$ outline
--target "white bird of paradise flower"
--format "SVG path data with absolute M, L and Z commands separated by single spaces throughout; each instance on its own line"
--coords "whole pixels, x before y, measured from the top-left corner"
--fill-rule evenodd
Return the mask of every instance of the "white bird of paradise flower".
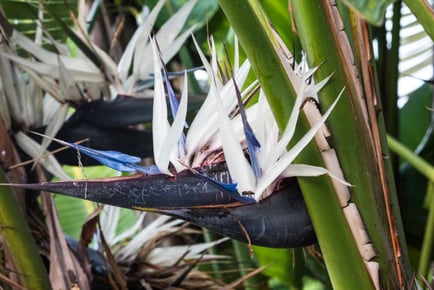
M 238 68 L 238 54 L 236 48 L 233 79 L 224 84 L 217 76 L 218 67 L 215 49 L 212 49 L 211 65 L 195 41 L 196 47 L 210 80 L 210 90 L 205 100 L 190 126 L 186 135 L 184 135 L 186 120 L 188 97 L 187 78 L 185 78 L 179 106 L 177 102 L 172 110 L 174 117 L 173 124 L 169 124 L 168 118 L 165 87 L 170 98 L 175 99 L 169 83 L 165 83 L 164 72 L 165 68 L 153 39 L 155 88 L 153 115 L 154 162 L 161 172 L 170 175 L 169 163 L 178 171 L 185 170 L 186 166 L 192 168 L 207 164 L 210 156 L 223 152 L 231 178 L 236 184 L 236 188 L 239 193 L 252 193 L 257 201 L 272 193 L 273 185 L 278 179 L 293 176 L 315 176 L 327 174 L 347 185 L 347 183 L 324 168 L 305 164 L 291 164 L 294 160 L 312 139 L 322 126 L 340 98 L 340 94 L 318 122 L 290 149 L 286 148 L 294 134 L 301 106 L 307 96 L 314 96 L 327 82 L 328 78 L 316 84 L 307 84 L 308 79 L 312 77 L 316 69 L 307 69 L 304 63 L 295 67 L 290 76 L 297 93 L 297 97 L 284 132 L 280 134 L 275 120 L 263 91 L 261 89 L 258 102 L 245 110 L 246 118 L 243 123 L 242 113 L 233 118 L 228 117 L 237 108 L 237 99 L 238 87 L 243 87 L 250 68 L 248 59 Z M 253 82 L 244 92 L 249 92 L 257 82 Z M 243 153 L 247 147 L 249 158 Z M 242 104 L 239 109 L 244 110 Z

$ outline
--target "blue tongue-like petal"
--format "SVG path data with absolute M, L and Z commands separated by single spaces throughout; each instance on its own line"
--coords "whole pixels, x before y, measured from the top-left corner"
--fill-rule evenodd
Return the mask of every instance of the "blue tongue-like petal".
M 147 167 L 136 164 L 142 161 L 140 157 L 130 155 L 116 151 L 108 150 L 97 150 L 89 148 L 85 146 L 67 142 L 56 138 L 49 137 L 45 135 L 35 132 L 31 132 L 37 135 L 50 138 L 60 144 L 73 148 L 77 150 L 81 153 L 86 155 L 96 160 L 101 163 L 101 164 L 121 172 L 130 172 L 137 171 L 141 173 L 150 175 L 157 174 L 161 173 L 159 169 L 155 166 L 151 166 Z
M 230 183 L 224 183 L 216 180 L 212 178 L 195 171 L 192 171 L 195 175 L 208 181 L 227 194 L 231 197 L 240 202 L 247 203 L 255 203 L 256 201 L 255 199 L 247 196 L 240 195 L 237 190 L 237 183 L 234 182 Z
M 262 173 L 256 155 L 259 150 L 261 146 L 252 129 L 248 122 L 240 91 L 235 81 L 235 78 L 232 78 L 236 92 L 238 105 L 240 109 L 240 112 L 243 125 L 244 132 L 246 139 L 248 152 L 254 173 L 257 181 L 261 177 Z
M 169 98 L 169 102 L 172 116 L 174 119 L 178 111 L 179 106 L 179 102 L 175 94 L 172 86 L 170 82 L 169 75 L 167 69 L 161 56 L 161 51 L 160 53 L 160 62 L 161 60 L 163 79 L 164 79 L 167 92 Z M 184 133 L 183 132 L 178 142 L 178 150 L 179 154 L 184 155 L 185 151 L 185 140 L 186 138 Z M 188 128 L 187 122 L 183 127 Z M 159 49 L 158 47 L 157 45 L 157 49 Z

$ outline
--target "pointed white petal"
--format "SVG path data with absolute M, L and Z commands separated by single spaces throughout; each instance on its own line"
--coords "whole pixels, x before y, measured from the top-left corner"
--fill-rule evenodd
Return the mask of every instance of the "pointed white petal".
M 174 47 L 174 42 L 180 32 L 183 28 L 188 16 L 196 2 L 196 0 L 192 0 L 187 3 L 168 20 L 167 20 L 159 30 L 155 37 L 158 43 L 163 56 L 164 61 L 166 62 L 169 60 L 169 55 L 166 51 L 169 49 L 172 55 L 170 57 L 173 57 L 173 53 L 178 51 L 181 43 L 177 42 L 178 48 Z M 148 76 L 149 72 L 149 68 L 151 65 L 151 61 L 149 57 L 151 53 L 151 49 L 148 45 L 142 49 L 136 48 L 136 56 L 138 51 L 140 54 L 140 62 L 137 62 L 135 56 L 135 63 L 139 65 L 133 66 L 138 69 L 136 72 L 139 79 L 144 79 Z M 184 40 L 190 33 L 183 35 Z
M 312 84 L 308 86 L 307 85 L 306 91 L 305 93 L 307 97 L 311 97 L 318 101 L 318 93 L 328 82 L 333 74 L 330 74 L 329 76 L 320 81 L 320 82 L 316 84 Z
M 134 61 L 133 71 L 134 79 L 136 80 L 140 78 L 139 71 L 145 60 L 149 59 L 150 51 L 146 54 L 144 52 L 149 42 L 149 36 L 151 32 L 157 17 L 159 13 L 165 2 L 165 0 L 160 0 L 155 6 L 144 22 L 140 26 L 136 31 L 131 39 L 128 44 L 122 56 L 118 66 L 121 79 L 125 79 L 128 75 L 132 62 Z M 148 67 L 150 68 L 152 64 L 148 63 Z
M 222 106 L 225 113 L 227 115 L 235 109 L 237 103 L 234 86 L 232 81 L 228 81 L 219 91 L 215 84 L 211 85 L 209 93 L 206 99 L 191 125 L 188 133 L 186 142 L 187 154 L 191 156 L 191 155 L 200 150 L 208 143 L 212 136 L 216 134 L 218 127 L 218 115 L 216 109 L 217 104 L 214 96 L 218 95 L 222 101 Z M 250 64 L 246 61 L 241 67 L 238 74 L 235 76 L 235 80 L 240 87 L 244 84 L 250 68 Z
M 163 58 L 164 62 L 166 63 L 170 61 L 180 50 L 180 49 L 185 42 L 188 37 L 190 37 L 197 26 L 193 25 L 180 35 L 168 45 L 159 48 L 162 50 Z M 161 39 L 158 33 L 157 35 L 157 39 Z
M 161 155 L 164 143 L 169 130 L 170 126 L 167 119 L 167 106 L 164 88 L 164 84 L 162 79 L 160 59 L 154 42 L 151 38 L 151 40 L 154 50 L 153 49 L 154 71 L 154 89 L 153 112 L 153 120 L 152 124 L 153 138 L 154 158 L 157 166 L 163 173 L 170 174 L 167 167 L 168 164 L 163 164 L 161 159 L 165 157 Z
M 237 188 L 239 192 L 249 191 L 253 191 L 256 183 L 253 171 L 249 163 L 244 156 L 243 151 L 237 137 L 234 132 L 232 126 L 231 121 L 225 112 L 219 96 L 215 96 L 217 103 L 217 109 L 219 117 L 220 138 L 222 138 L 222 144 L 226 162 L 231 176 L 234 181 L 238 183 L 238 187 Z
M 187 108 L 188 92 L 188 88 L 187 73 L 185 73 L 184 80 L 184 86 L 182 94 L 180 103 L 174 120 L 163 143 L 160 155 L 160 162 L 162 167 L 167 167 L 169 162 L 169 157 L 171 158 L 172 162 L 178 170 L 185 169 L 180 166 L 177 160 L 184 155 L 184 152 L 178 152 L 178 147 L 177 145 L 183 133 L 184 126 L 186 121 Z
M 304 95 L 305 86 L 305 82 L 301 82 L 301 85 L 298 90 L 296 99 L 289 119 L 284 132 L 281 138 L 268 158 L 267 164 L 263 165 L 267 168 L 269 167 L 277 161 L 279 157 L 286 153 L 286 148 L 288 145 L 294 134 L 297 122 L 299 116 L 300 108 Z
M 210 40 L 211 60 L 211 65 L 213 74 L 211 75 L 215 78 L 217 78 L 219 70 L 218 69 L 218 59 L 217 54 L 213 37 L 211 35 Z
M 294 158 L 301 152 L 312 139 L 322 126 L 332 111 L 339 100 L 344 90 L 344 88 L 340 93 L 336 99 L 331 105 L 319 121 L 319 122 L 312 126 L 310 130 L 288 151 L 289 152 L 284 155 L 294 155 Z
M 189 130 L 187 134 L 186 143 L 187 156 L 190 157 L 201 150 L 212 138 L 217 133 L 218 125 L 218 115 L 215 108 L 217 107 L 215 95 L 220 95 L 224 106 L 224 110 L 227 114 L 235 108 L 236 104 L 236 96 L 232 81 L 223 86 L 218 78 L 217 78 L 213 69 L 207 60 L 193 36 L 193 38 L 196 48 L 203 64 L 207 72 L 210 77 L 210 81 L 213 85 L 210 86 L 210 90 L 205 100 L 190 126 Z M 235 77 L 238 85 L 242 87 L 247 77 L 250 68 L 250 64 L 247 61 L 243 63 Z
M 278 140 L 279 131 L 275 120 L 265 96 L 264 92 L 260 90 L 257 106 L 256 116 L 255 120 L 252 125 L 255 131 L 255 133 L 261 145 L 261 150 L 259 151 L 258 158 L 261 167 L 264 171 L 267 169 L 267 165 L 270 155 L 274 149 L 276 144 Z
M 315 67 L 312 69 L 308 69 L 303 67 L 308 65 L 307 64 L 305 60 L 300 63 L 300 69 L 303 73 L 303 78 L 304 82 L 308 81 L 318 69 L 319 67 L 320 66 Z
M 293 161 L 307 145 L 312 139 L 318 131 L 322 126 L 329 115 L 334 108 L 343 92 L 343 89 L 334 102 L 329 108 L 318 123 L 313 126 L 295 145 L 265 172 L 263 176 L 258 183 L 257 187 L 255 191 L 255 195 L 260 195 L 275 179 L 283 173 L 283 172 Z
M 303 164 L 292 164 L 286 168 L 282 174 L 282 176 L 286 177 L 301 176 L 307 176 L 305 177 L 311 176 L 313 177 L 322 175 L 327 174 L 334 179 L 347 186 L 352 186 L 352 185 L 343 179 L 335 175 L 331 172 L 325 168 L 321 167 Z

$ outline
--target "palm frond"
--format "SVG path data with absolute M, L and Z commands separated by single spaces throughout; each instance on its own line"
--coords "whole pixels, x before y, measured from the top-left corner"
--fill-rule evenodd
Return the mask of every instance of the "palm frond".
M 399 55 L 400 60 L 399 67 L 400 76 L 398 84 L 399 88 L 399 95 L 403 97 L 407 96 L 413 92 L 422 85 L 425 81 L 429 80 L 432 76 L 433 51 L 432 41 L 422 27 L 417 21 L 415 17 L 404 4 L 402 10 Z

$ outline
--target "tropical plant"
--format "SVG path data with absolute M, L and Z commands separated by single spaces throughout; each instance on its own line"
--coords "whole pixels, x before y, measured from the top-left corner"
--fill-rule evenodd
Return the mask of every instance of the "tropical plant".
M 314 243 L 313 226 L 318 245 L 310 250 L 312 257 L 305 257 L 299 248 L 291 251 L 233 245 L 239 258 L 253 250 L 263 274 L 293 288 L 303 288 L 303 275 L 322 281 L 322 287 L 335 289 L 410 289 L 428 287 L 432 281 L 434 201 L 432 187 L 431 88 L 428 81 L 422 88 L 410 93 L 409 102 L 400 109 L 397 104 L 399 72 L 406 58 L 414 59 L 413 54 L 423 58 L 404 69 L 402 77 L 420 72 L 433 57 L 422 45 L 407 56 L 398 53 L 406 45 L 429 35 L 428 48 L 432 46 L 434 16 L 427 4 L 421 1 L 404 1 L 424 29 L 402 35 L 415 21 L 406 19 L 408 11 L 401 14 L 401 2 L 394 3 L 389 9 L 389 1 L 360 3 L 357 1 L 191 1 L 163 25 L 150 43 L 147 39 L 165 1 L 159 1 L 122 50 L 112 59 L 88 38 L 82 5 L 78 18 L 72 17 L 75 31 L 57 14 L 57 10 L 38 2 L 38 20 L 53 18 L 65 34 L 53 36 L 42 25 L 36 30 L 34 43 L 11 28 L 4 17 L 2 20 L 0 112 L 6 127 L 1 131 L 14 134 L 14 142 L 5 137 L 5 170 L 17 163 L 13 148 L 22 148 L 28 155 L 37 158 L 48 172 L 68 180 L 54 157 L 39 159 L 53 140 L 73 148 L 61 162 L 94 164 L 80 156 L 86 153 L 106 165 L 121 171 L 141 171 L 141 177 L 118 177 L 106 180 L 86 178 L 84 181 L 26 184 L 33 180 L 23 178 L 19 171 L 9 171 L 9 182 L 38 190 L 46 190 L 119 206 L 157 212 L 179 217 L 241 241 L 270 247 L 296 247 Z M 8 188 L 1 195 L 3 244 L 19 273 L 26 272 L 19 280 L 10 275 L 2 280 L 34 289 L 50 287 L 28 230 L 28 217 L 20 212 Z M 183 127 L 198 110 L 187 105 L 187 81 L 179 86 L 182 91 L 179 105 L 170 81 L 176 74 L 167 72 L 165 65 L 175 55 L 193 30 L 199 42 L 191 41 L 177 55 L 187 69 L 203 65 L 210 80 L 208 93 L 188 131 Z M 106 229 L 101 222 L 102 233 L 111 237 L 107 242 L 100 238 L 117 286 L 125 287 L 122 272 L 114 261 L 124 261 L 128 247 L 115 242 L 114 229 Z M 67 253 L 63 236 L 54 234 L 60 231 L 48 194 L 41 195 L 41 204 L 47 215 L 51 253 L 56 249 Z M 193 5 L 197 11 L 205 11 L 203 2 L 207 2 L 213 13 L 205 30 L 201 24 L 181 32 Z M 196 264 L 174 264 L 167 280 L 155 280 L 151 287 L 175 286 Z M 218 36 L 226 35 L 229 22 L 242 47 L 241 54 L 231 37 L 221 46 Z M 95 232 L 95 219 L 82 231 L 81 252 Z M 252 280 L 247 267 L 240 270 L 246 277 L 225 287 L 243 283 L 246 289 L 261 278 Z M 72 58 L 60 40 L 68 35 L 78 52 Z M 131 155 L 154 157 L 156 166 L 143 166 Z M 210 63 L 201 51 L 206 43 L 205 31 L 215 36 L 210 40 Z M 52 137 L 33 141 L 36 135 L 21 133 L 46 125 L 40 132 Z M 83 285 L 89 285 L 82 268 L 75 266 L 75 273 Z M 149 93 L 154 86 L 154 105 L 136 96 Z M 167 120 L 165 95 L 169 95 L 173 121 Z M 426 118 L 419 130 L 409 126 L 410 120 Z M 107 24 L 110 17 L 105 5 L 96 4 Z M 90 148 L 72 143 L 91 135 Z M 152 122 L 153 131 L 130 126 Z M 39 209 L 33 196 L 24 208 Z M 388 151 L 387 144 L 403 160 L 399 170 L 399 161 Z M 77 109 L 66 123 L 68 108 L 72 105 Z M 134 278 L 153 277 L 152 274 L 140 276 L 143 272 L 134 270 Z M 68 283 L 67 279 L 51 278 L 51 283 Z M 416 153 L 407 150 L 395 138 L 415 149 Z M 249 59 L 238 67 L 238 57 Z M 101 95 L 114 99 L 112 102 L 99 99 Z M 108 136 L 104 145 L 97 137 Z M 113 114 L 102 122 L 100 115 Z M 248 77 L 249 64 L 255 75 Z M 45 181 L 40 172 L 36 182 Z M 426 214 L 421 203 L 425 195 Z M 140 233 L 131 242 L 143 239 Z M 147 200 L 142 199 L 145 185 Z M 141 218 L 130 232 L 132 236 Z M 111 47 L 123 46 L 113 41 Z M 197 19 L 193 11 L 189 19 Z M 217 60 L 227 58 L 223 65 Z M 179 1 L 167 2 L 168 7 Z

